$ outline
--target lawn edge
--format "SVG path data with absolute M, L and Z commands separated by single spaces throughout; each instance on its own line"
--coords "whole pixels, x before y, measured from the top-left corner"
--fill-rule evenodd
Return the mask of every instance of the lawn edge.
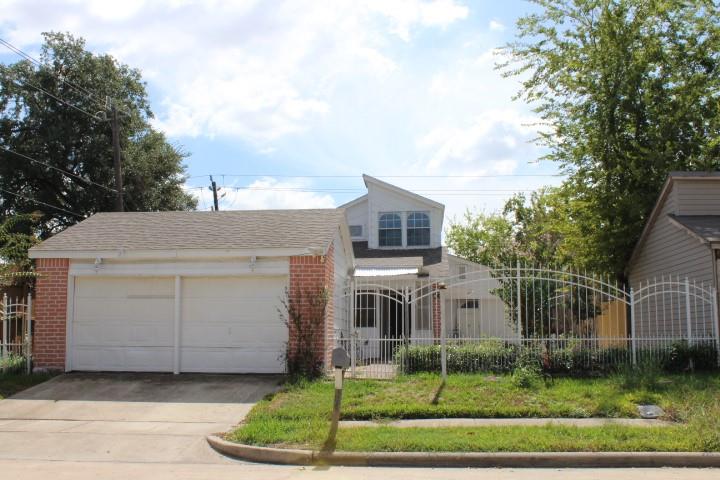
M 496 452 L 489 453 L 473 452 L 462 453 L 450 452 L 323 452 L 310 450 L 264 447 L 242 444 L 225 440 L 218 435 L 210 435 L 206 437 L 210 446 L 220 453 L 238 459 L 260 463 L 295 465 L 375 466 L 439 467 L 530 468 L 617 468 L 682 467 L 703 468 L 720 467 L 720 453 L 684 452 Z

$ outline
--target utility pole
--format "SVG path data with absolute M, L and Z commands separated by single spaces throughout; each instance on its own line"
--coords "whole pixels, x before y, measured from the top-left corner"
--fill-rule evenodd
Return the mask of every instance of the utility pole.
M 117 109 L 114 100 L 111 105 L 111 119 L 113 152 L 113 159 L 115 175 L 115 181 L 116 197 L 115 201 L 116 211 L 120 212 L 124 212 L 123 189 L 121 161 L 121 154 L 120 139 Z
M 216 182 L 213 180 L 212 176 L 210 176 L 211 184 L 211 189 L 213 193 L 213 197 L 214 209 L 215 211 L 219 211 L 218 201 L 217 190 Z

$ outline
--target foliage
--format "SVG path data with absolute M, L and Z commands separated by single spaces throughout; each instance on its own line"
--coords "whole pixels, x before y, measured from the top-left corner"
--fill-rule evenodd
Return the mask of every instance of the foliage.
M 148 102 L 146 88 L 139 71 L 119 63 L 111 55 L 96 55 L 86 50 L 84 40 L 63 33 L 46 33 L 40 56 L 42 66 L 38 67 L 28 60 L 0 66 L 0 175 L 1 222 L 15 214 L 41 210 L 44 214 L 36 229 L 41 240 L 97 212 L 114 210 L 114 174 L 110 123 L 102 118 L 107 110 L 106 98 L 114 101 L 120 111 L 120 138 L 123 151 L 123 176 L 126 211 L 188 210 L 196 206 L 195 200 L 182 189 L 185 153 L 168 143 L 162 134 L 149 125 L 153 115 Z M 5 148 L 39 161 L 34 162 L 9 152 Z M 64 101 L 56 100 L 41 89 Z
M 291 292 L 286 289 L 285 296 L 281 301 L 282 307 L 279 312 L 282 319 L 289 329 L 289 337 L 293 340 L 287 342 L 283 357 L 286 367 L 286 371 L 293 381 L 300 381 L 317 378 L 322 375 L 324 361 L 316 346 L 316 340 L 324 335 L 325 315 L 329 299 L 327 290 L 323 288 L 316 289 L 301 289 Z
M 523 84 L 518 97 L 532 104 L 546 128 L 539 132 L 539 142 L 550 150 L 545 159 L 558 162 L 568 178 L 563 187 L 567 199 L 564 213 L 561 206 L 551 205 L 552 217 L 561 218 L 568 212 L 559 245 L 554 238 L 536 237 L 555 262 L 564 262 L 570 251 L 575 262 L 592 271 L 612 273 L 622 280 L 625 266 L 665 178 L 672 170 L 717 170 L 720 164 L 720 9 L 715 2 L 670 0 L 648 2 L 644 0 L 534 0 L 540 10 L 518 20 L 518 40 L 503 48 L 507 62 L 498 66 L 506 76 L 518 76 Z M 540 255 L 535 261 L 546 260 Z
M 580 339 L 560 338 L 553 341 L 529 341 L 521 347 L 495 339 L 446 345 L 448 373 L 477 373 L 482 372 L 503 373 L 512 372 L 519 368 L 538 367 L 540 373 L 582 376 L 639 370 L 651 375 L 660 372 L 680 372 L 690 370 L 690 364 L 697 371 L 717 370 L 717 348 L 712 344 L 699 344 L 689 345 L 683 341 L 674 343 L 665 348 L 649 350 L 641 349 L 637 351 L 638 367 L 630 367 L 632 357 L 630 348 L 618 347 L 590 349 L 583 346 Z M 410 345 L 400 347 L 395 354 L 395 362 L 402 367 L 404 373 L 411 374 L 422 372 L 441 372 L 441 345 Z
M 46 381 L 53 377 L 55 373 L 35 373 L 29 374 L 20 373 L 24 367 L 24 359 L 21 357 L 10 357 L 12 364 L 15 368 L 11 370 L 4 371 L 0 368 L 0 401 L 21 391 Z
M 0 225 L 0 285 L 18 285 L 29 280 L 33 277 L 33 263 L 28 257 L 28 249 L 39 242 L 35 234 L 35 230 L 40 218 L 40 214 L 19 214 L 6 217 Z

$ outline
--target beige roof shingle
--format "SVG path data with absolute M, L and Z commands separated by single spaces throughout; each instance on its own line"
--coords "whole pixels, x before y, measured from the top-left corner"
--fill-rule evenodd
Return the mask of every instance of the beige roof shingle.
M 344 219 L 344 211 L 340 209 L 300 209 L 294 210 L 269 210 L 202 212 L 116 212 L 98 213 L 54 236 L 32 248 L 30 252 L 67 251 L 144 250 L 214 249 L 327 248 Z

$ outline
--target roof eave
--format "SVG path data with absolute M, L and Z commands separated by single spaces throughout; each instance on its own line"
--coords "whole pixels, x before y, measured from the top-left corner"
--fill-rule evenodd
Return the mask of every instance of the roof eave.
M 426 204 L 434 208 L 437 208 L 444 211 L 445 205 L 405 189 L 401 188 L 368 175 L 363 174 L 363 179 L 367 188 L 369 183 L 371 183 L 399 194 Z
M 236 249 L 175 249 L 161 250 L 149 249 L 145 250 L 139 249 L 132 250 L 118 249 L 94 250 L 71 250 L 29 249 L 29 255 L 30 259 L 58 258 L 79 259 L 124 259 L 128 260 L 141 259 L 177 259 L 200 258 L 226 258 L 257 257 L 282 257 L 316 255 L 318 250 L 322 251 L 323 247 L 306 247 L 304 248 L 258 248 Z

